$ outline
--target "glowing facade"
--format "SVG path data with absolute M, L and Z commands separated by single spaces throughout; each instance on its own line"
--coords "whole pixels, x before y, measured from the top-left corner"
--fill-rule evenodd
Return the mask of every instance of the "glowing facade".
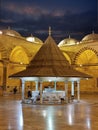
M 10 29 L 6 30 L 1 30 L 0 33 L 0 85 L 4 87 L 4 89 L 8 92 L 12 91 L 13 87 L 16 86 L 18 87 L 18 91 L 21 91 L 21 80 L 17 79 L 9 79 L 8 76 L 17 72 L 21 71 L 25 69 L 27 64 L 29 64 L 31 60 L 32 60 L 34 56 L 40 48 L 42 46 L 43 42 L 39 39 L 35 37 L 31 36 L 26 38 L 21 36 L 18 32 L 17 32 L 13 30 Z M 95 34 L 93 31 L 93 33 L 88 35 L 83 38 L 80 42 L 70 37 L 65 39 L 61 41 L 58 45 L 64 55 L 71 65 L 76 69 L 82 72 L 84 72 L 93 76 L 93 78 L 85 81 L 85 80 L 80 82 L 81 86 L 81 92 L 87 92 L 89 93 L 98 92 L 98 72 L 97 74 L 98 66 L 98 34 Z M 31 86 L 34 91 L 35 89 L 35 82 L 28 82 L 30 81 L 26 82 L 26 86 Z M 57 85 L 57 89 L 59 90 L 64 89 L 64 85 L 62 82 L 58 82 Z M 52 82 L 45 82 L 42 87 L 47 86 L 54 86 L 54 83 Z M 71 86 L 70 84 L 69 82 L 69 86 Z

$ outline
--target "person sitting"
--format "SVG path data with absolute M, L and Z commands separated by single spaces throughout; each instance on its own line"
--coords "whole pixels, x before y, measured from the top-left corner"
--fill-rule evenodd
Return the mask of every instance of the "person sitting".
M 30 89 L 28 91 L 28 98 L 31 98 L 32 97 L 32 93 Z
M 61 99 L 61 103 L 64 103 L 64 97 L 59 98 Z
M 16 85 L 13 90 L 14 94 L 16 94 L 17 90 L 17 89 Z
M 37 101 L 41 100 L 40 99 L 40 92 L 39 95 L 37 97 Z

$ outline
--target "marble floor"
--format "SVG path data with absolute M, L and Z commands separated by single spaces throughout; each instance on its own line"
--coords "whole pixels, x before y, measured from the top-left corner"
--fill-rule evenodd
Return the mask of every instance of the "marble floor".
M 80 102 L 73 101 L 75 102 L 61 105 L 41 105 L 23 104 L 21 103 L 21 99 L 20 95 L 16 94 L 18 95 L 12 95 L 0 97 L 0 130 L 98 130 L 98 97 L 97 93 L 96 95 L 90 94 L 92 95 L 81 95 L 81 99 Z

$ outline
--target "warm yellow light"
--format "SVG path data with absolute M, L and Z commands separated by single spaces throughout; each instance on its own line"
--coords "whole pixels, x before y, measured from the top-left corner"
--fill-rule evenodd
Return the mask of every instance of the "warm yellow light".
M 80 68 L 81 67 L 84 65 L 80 64 Z
M 33 37 L 29 37 L 25 39 L 30 42 L 34 42 L 35 40 L 35 38 Z
M 75 43 L 78 45 L 80 42 Z
M 1 32 L 0 30 L 0 35 L 3 34 L 2 30 Z

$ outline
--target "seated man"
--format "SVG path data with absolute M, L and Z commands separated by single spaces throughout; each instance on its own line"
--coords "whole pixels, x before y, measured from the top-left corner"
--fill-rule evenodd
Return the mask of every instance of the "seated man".
M 30 89 L 28 91 L 28 98 L 31 98 L 32 97 L 32 93 Z
M 64 103 L 64 98 L 63 97 L 59 98 L 61 99 L 61 103 Z

